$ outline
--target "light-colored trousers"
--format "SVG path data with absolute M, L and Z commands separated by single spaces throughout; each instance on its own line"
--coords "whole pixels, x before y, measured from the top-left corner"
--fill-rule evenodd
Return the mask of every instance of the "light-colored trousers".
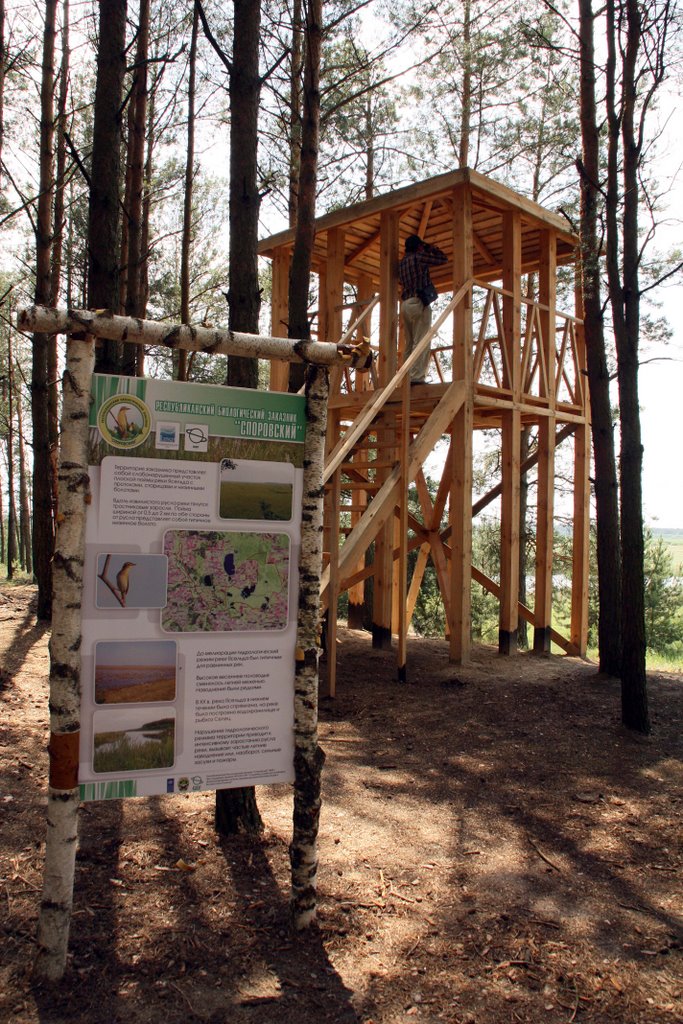
M 430 306 L 424 306 L 419 297 L 411 297 L 400 303 L 404 329 L 405 347 L 405 358 L 407 358 L 426 333 L 431 325 L 432 315 Z M 428 346 L 424 353 L 413 366 L 410 372 L 410 381 L 424 381 L 428 370 L 430 355 L 430 349 Z

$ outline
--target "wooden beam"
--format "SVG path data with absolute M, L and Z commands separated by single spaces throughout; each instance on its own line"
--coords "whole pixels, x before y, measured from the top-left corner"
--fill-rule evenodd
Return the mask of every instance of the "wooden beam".
M 474 396 L 472 366 L 472 301 L 470 290 L 453 313 L 453 377 L 464 382 L 464 399 L 452 422 L 450 443 L 451 467 L 449 478 L 449 525 L 451 530 L 450 613 L 448 624 L 450 661 L 466 663 L 469 658 L 471 643 L 471 580 L 472 540 L 472 443 Z M 453 289 L 456 293 L 473 275 L 474 245 L 471 194 L 470 189 L 454 189 L 453 200 L 452 240 L 453 250 Z
M 496 598 L 500 599 L 500 586 L 495 582 L 474 566 L 472 566 L 472 576 L 473 580 L 482 586 Z M 570 640 L 558 633 L 555 629 L 551 629 L 551 640 L 558 646 L 568 654 L 575 656 L 580 654 L 578 647 Z M 533 611 L 521 602 L 518 602 L 518 614 L 532 625 L 534 620 L 534 615 Z
M 589 410 L 586 406 L 586 424 L 577 428 L 575 439 L 573 525 L 572 587 L 571 638 L 582 657 L 586 653 L 588 634 L 589 543 L 590 517 L 590 484 L 589 480 L 591 439 L 590 435 Z M 585 341 L 582 327 L 578 330 L 579 372 L 585 371 Z
M 399 450 L 399 464 L 401 468 L 401 491 L 399 504 L 398 531 L 398 545 L 399 549 L 398 568 L 395 590 L 398 644 L 397 653 L 397 673 L 399 682 L 407 682 L 407 632 L 408 626 L 407 607 L 408 543 L 408 492 L 409 488 L 408 469 L 408 456 L 410 437 L 410 379 L 405 376 L 402 389 L 402 409 Z
M 538 464 L 536 542 L 534 601 L 534 625 L 533 649 L 537 654 L 550 652 L 552 622 L 553 562 L 555 467 L 555 420 L 553 415 L 555 404 L 555 390 L 552 384 L 552 372 L 540 373 L 540 395 L 548 400 L 551 414 L 538 424 Z M 555 234 L 545 230 L 541 235 L 541 256 L 539 278 L 539 352 L 546 368 L 553 367 L 555 355 L 555 323 L 556 279 L 557 271 Z
M 348 574 L 350 567 L 368 547 L 381 526 L 393 512 L 400 496 L 399 482 L 402 468 L 397 465 L 388 475 L 354 530 L 349 534 L 340 554 L 340 575 Z M 445 433 L 465 398 L 465 383 L 454 380 L 410 446 L 408 461 L 408 478 L 411 482 L 438 439 Z M 323 573 L 321 593 L 327 589 L 330 574 L 328 570 Z
M 396 376 L 397 363 L 399 230 L 399 214 L 395 211 L 384 211 L 380 218 L 380 336 L 379 340 L 378 379 L 381 388 L 387 388 Z M 376 536 L 374 553 L 375 573 L 373 591 L 372 637 L 373 646 L 382 649 L 390 649 L 392 632 L 393 560 L 393 522 L 385 517 L 380 523 Z M 389 420 L 383 417 L 378 422 L 377 447 L 386 456 L 393 457 L 395 453 L 395 441 Z M 379 469 L 377 477 L 383 483 L 387 471 Z
M 328 341 L 338 341 L 342 335 L 343 296 L 344 278 L 344 242 L 345 234 L 343 228 L 337 228 L 327 232 L 327 271 L 324 284 L 325 285 L 324 320 L 320 327 L 320 339 Z
M 507 357 L 504 374 L 504 386 L 510 389 L 513 401 L 512 409 L 502 412 L 502 460 L 501 527 L 501 593 L 499 619 L 499 650 L 501 654 L 511 655 L 517 652 L 520 524 L 520 467 L 521 417 L 519 406 L 521 397 L 520 362 L 521 322 L 521 218 L 518 210 L 503 215 L 503 345 Z

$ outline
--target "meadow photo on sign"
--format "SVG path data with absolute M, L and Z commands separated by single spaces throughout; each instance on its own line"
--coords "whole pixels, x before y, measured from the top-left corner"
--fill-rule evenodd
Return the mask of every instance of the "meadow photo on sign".
M 265 533 L 170 530 L 164 534 L 163 549 L 169 560 L 167 603 L 161 614 L 161 628 L 167 632 L 281 630 L 288 625 L 288 610 L 290 539 L 288 535 Z
M 294 467 L 289 464 L 263 463 L 252 460 L 241 460 L 223 459 L 220 468 L 220 496 L 219 515 L 221 519 L 280 521 L 286 522 L 292 519 L 292 502 L 294 482 Z
M 175 640 L 147 640 L 134 642 L 122 641 L 98 642 L 95 646 L 95 703 L 100 704 L 150 703 L 174 701 L 176 694 L 177 660 L 177 646 Z
M 167 715 L 163 717 L 155 716 L 153 708 L 118 710 L 109 709 L 95 712 L 93 720 L 93 771 L 98 774 L 156 770 L 172 767 L 175 757 L 175 715 Z
M 97 580 L 95 602 L 97 609 L 127 609 L 162 608 L 166 602 L 167 559 L 164 555 L 129 552 L 99 553 L 97 561 Z

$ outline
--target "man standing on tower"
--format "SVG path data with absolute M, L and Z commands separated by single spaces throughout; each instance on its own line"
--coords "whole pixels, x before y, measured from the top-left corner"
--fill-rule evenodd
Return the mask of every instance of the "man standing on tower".
M 431 280 L 429 268 L 446 263 L 447 257 L 438 247 L 426 243 L 418 235 L 409 235 L 405 242 L 405 254 L 399 265 L 399 279 L 402 289 L 401 313 L 404 327 L 405 349 L 406 359 L 429 329 L 431 322 L 431 304 L 436 298 L 438 294 Z M 410 370 L 410 384 L 425 383 L 431 349 L 427 348 Z

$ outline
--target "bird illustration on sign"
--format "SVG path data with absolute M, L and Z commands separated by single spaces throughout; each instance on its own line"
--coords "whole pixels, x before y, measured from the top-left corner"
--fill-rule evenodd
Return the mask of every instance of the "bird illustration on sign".
M 121 566 L 115 577 L 115 585 L 107 576 L 111 559 L 111 554 L 107 554 L 101 571 L 98 575 L 98 577 L 114 596 L 122 608 L 126 608 L 126 602 L 131 584 L 131 569 L 135 569 L 136 563 L 125 561 Z

